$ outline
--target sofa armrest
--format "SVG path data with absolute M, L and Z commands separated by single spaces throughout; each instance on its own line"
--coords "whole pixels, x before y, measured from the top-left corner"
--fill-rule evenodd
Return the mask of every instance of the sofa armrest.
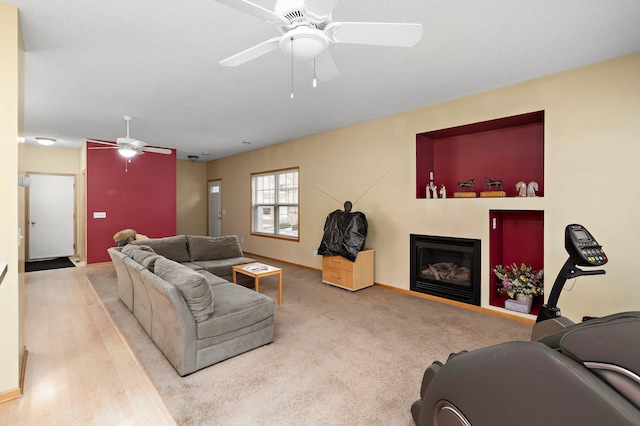
M 180 375 L 183 376 L 196 370 L 196 345 L 197 341 L 196 324 L 192 314 L 178 289 L 147 270 L 143 270 L 140 275 L 147 285 L 153 311 L 162 314 L 153 315 L 151 338 Z
M 123 261 L 126 256 L 121 252 L 121 248 L 108 248 L 108 253 L 116 270 L 118 295 L 121 300 L 129 310 L 133 312 L 134 296 L 133 284 L 131 276 L 125 266 Z

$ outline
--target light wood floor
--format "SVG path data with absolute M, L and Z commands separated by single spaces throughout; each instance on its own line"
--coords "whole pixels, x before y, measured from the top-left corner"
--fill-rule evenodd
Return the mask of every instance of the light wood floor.
M 26 313 L 24 335 L 28 352 L 24 397 L 0 405 L 0 425 L 176 425 L 157 392 L 111 321 L 84 275 L 84 267 L 25 273 Z

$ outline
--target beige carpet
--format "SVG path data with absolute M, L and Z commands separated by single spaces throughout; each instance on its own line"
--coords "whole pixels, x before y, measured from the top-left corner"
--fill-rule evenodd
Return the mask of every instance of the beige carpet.
M 531 326 L 511 320 L 427 300 L 378 287 L 372 287 L 353 293 L 323 284 L 320 272 L 267 260 L 264 261 L 283 268 L 283 305 L 275 308 L 275 342 L 181 378 L 151 341 L 132 315 L 117 297 L 115 270 L 109 265 L 86 267 L 86 274 L 111 316 L 145 369 L 177 423 L 187 425 L 411 425 L 410 404 L 418 398 L 423 371 L 434 360 L 445 360 L 450 353 L 477 348 L 510 340 L 528 340 Z M 277 301 L 277 282 L 275 276 L 261 279 L 260 291 Z

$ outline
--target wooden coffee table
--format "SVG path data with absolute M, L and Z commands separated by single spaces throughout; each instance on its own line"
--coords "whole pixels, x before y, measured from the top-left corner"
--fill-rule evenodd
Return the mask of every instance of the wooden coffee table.
M 279 278 L 278 291 L 278 305 L 282 305 L 282 270 L 283 269 L 256 262 L 252 263 L 233 266 L 233 282 L 237 284 L 236 274 L 240 273 L 254 278 L 255 287 L 255 291 L 259 293 L 259 278 L 278 274 Z

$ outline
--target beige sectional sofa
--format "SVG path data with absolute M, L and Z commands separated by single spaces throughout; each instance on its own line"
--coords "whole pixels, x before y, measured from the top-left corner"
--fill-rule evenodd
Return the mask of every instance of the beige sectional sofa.
M 181 235 L 172 237 L 139 241 L 120 248 L 107 249 L 117 272 L 119 297 L 136 318 L 153 341 L 181 376 L 185 375 L 244 352 L 272 342 L 274 338 L 274 304 L 272 299 L 245 287 L 228 282 L 232 275 L 232 266 L 255 261 L 243 256 L 237 236 L 210 237 Z

